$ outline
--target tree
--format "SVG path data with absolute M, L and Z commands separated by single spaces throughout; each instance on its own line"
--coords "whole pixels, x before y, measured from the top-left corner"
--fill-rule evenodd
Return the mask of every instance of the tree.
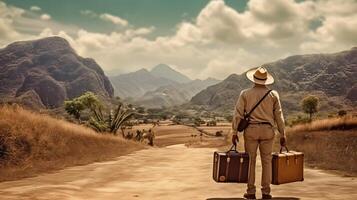
M 318 97 L 312 95 L 308 95 L 310 96 L 307 96 L 303 99 L 301 105 L 302 103 L 302 108 L 305 113 L 309 114 L 309 119 L 311 122 L 312 116 L 312 115 L 318 111 L 318 107 L 319 101 Z
M 82 95 L 76 98 L 64 102 L 65 109 L 68 114 L 73 115 L 76 119 L 80 121 L 81 113 L 83 110 L 88 109 L 95 115 L 98 115 L 97 111 L 99 107 L 103 107 L 102 106 L 99 100 L 94 93 L 90 92 L 87 92 Z
M 73 100 L 65 101 L 64 104 L 66 112 L 70 115 L 73 115 L 75 119 L 77 119 L 80 123 L 81 111 L 82 111 L 86 108 L 85 107 L 82 102 L 77 99 L 75 99 Z
M 85 107 L 85 108 L 89 109 L 96 118 L 98 118 L 102 111 L 102 107 L 103 107 L 100 101 L 94 93 L 90 92 L 89 92 L 84 93 L 84 94 L 77 98 Z

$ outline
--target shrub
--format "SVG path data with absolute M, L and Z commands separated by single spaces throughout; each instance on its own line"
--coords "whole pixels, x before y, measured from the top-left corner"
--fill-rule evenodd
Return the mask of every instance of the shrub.
M 223 131 L 221 129 L 220 131 L 216 131 L 215 136 L 218 137 L 222 137 L 223 135 Z
M 340 116 L 341 117 L 346 115 L 347 113 L 347 111 L 343 110 L 339 110 L 338 112 L 338 116 Z

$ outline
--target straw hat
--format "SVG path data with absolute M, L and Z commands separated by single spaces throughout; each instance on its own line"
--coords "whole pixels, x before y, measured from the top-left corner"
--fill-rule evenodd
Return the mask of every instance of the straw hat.
M 268 85 L 274 83 L 274 79 L 271 75 L 267 70 L 265 67 L 259 67 L 250 70 L 246 72 L 246 75 L 249 80 L 257 84 L 264 85 Z

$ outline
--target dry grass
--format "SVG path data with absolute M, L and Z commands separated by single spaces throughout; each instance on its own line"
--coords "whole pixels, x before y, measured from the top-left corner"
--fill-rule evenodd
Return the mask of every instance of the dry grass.
M 288 145 L 289 149 L 304 152 L 306 160 L 308 165 L 325 169 L 333 170 L 337 170 L 349 175 L 357 175 L 357 117 L 344 117 L 342 118 L 334 118 L 315 121 L 309 124 L 299 125 L 287 130 Z M 275 146 L 278 147 L 278 139 Z
M 41 172 L 63 168 L 69 166 L 87 164 L 92 162 L 106 160 L 121 155 L 126 154 L 138 149 L 144 148 L 142 145 L 109 135 L 101 135 L 88 128 L 61 120 L 53 118 L 47 115 L 42 115 L 28 111 L 16 106 L 4 106 L 0 108 L 0 181 L 16 179 L 21 177 L 32 176 Z
M 317 120 L 310 123 L 297 125 L 287 130 L 291 133 L 306 131 L 312 131 L 333 130 L 348 130 L 357 128 L 357 117 L 347 116 L 346 117 L 332 118 Z
M 340 131 L 342 130 L 336 130 L 332 131 L 321 131 L 288 133 L 288 143 L 289 150 L 294 150 L 304 152 L 306 161 L 307 164 L 313 167 L 318 167 L 324 169 L 333 170 L 337 170 L 345 174 L 350 175 L 357 175 L 357 132 L 354 130 Z M 276 146 L 278 146 L 278 140 L 276 140 Z

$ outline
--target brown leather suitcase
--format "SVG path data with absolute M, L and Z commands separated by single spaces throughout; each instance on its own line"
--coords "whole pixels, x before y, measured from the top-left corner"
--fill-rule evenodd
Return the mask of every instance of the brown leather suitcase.
M 281 147 L 280 152 L 273 153 L 272 156 L 272 184 L 277 185 L 287 183 L 295 182 L 304 180 L 303 174 L 304 162 L 304 154 L 301 152 L 290 151 L 285 147 L 287 151 L 286 152 L 282 152 L 282 148 Z
M 239 152 L 237 151 L 235 146 L 232 146 L 230 150 L 226 152 L 214 152 L 213 171 L 213 179 L 217 182 L 222 182 L 247 183 L 248 179 L 249 161 L 249 156 L 247 153 Z

